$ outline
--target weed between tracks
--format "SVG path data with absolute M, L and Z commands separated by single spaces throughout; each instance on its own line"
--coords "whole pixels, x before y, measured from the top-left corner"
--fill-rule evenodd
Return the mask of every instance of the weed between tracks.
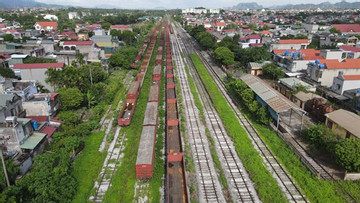
M 206 135 L 209 141 L 210 141 L 210 145 L 209 147 L 215 166 L 215 168 L 220 177 L 219 179 L 221 184 L 223 187 L 223 191 L 227 200 L 231 202 L 231 197 L 229 193 L 228 186 L 225 175 L 218 157 L 216 151 L 213 138 L 211 137 L 209 129 L 206 127 L 205 132 L 206 130 Z M 190 90 L 194 98 L 194 102 L 196 107 L 199 109 L 201 122 L 206 126 L 205 118 L 204 109 L 202 104 L 194 82 L 193 79 L 190 74 L 189 69 L 186 63 L 185 62 L 184 57 L 182 52 L 180 52 L 183 61 L 185 65 L 185 71 L 188 78 L 189 86 L 190 86 Z
M 112 179 L 111 184 L 112 185 L 107 192 L 104 197 L 103 202 L 132 202 L 134 197 L 134 186 L 136 181 L 135 170 L 136 161 L 138 148 L 142 129 L 141 125 L 142 126 L 144 118 L 144 115 L 148 99 L 150 88 L 152 81 L 152 74 L 156 58 L 156 53 L 158 45 L 158 39 L 157 41 L 152 54 L 147 72 L 144 79 L 143 85 L 140 92 L 135 110 L 132 119 L 131 124 L 127 127 L 122 128 L 121 131 L 126 134 L 127 141 L 125 142 L 124 155 L 122 159 L 120 167 L 117 167 Z
M 184 142 L 184 147 L 185 167 L 188 172 L 188 177 L 187 182 L 190 194 L 190 202 L 194 203 L 198 202 L 198 196 L 197 183 L 195 171 L 195 166 L 194 161 L 192 156 L 191 147 L 187 142 L 188 138 L 187 134 L 186 133 L 186 119 L 183 112 L 183 101 L 180 84 L 177 77 L 177 69 L 176 64 L 173 64 L 173 67 L 176 72 L 175 77 L 175 79 L 178 102 L 180 121 L 180 125 L 182 138 Z
M 243 128 L 238 121 L 235 114 L 228 104 L 210 75 L 205 68 L 198 56 L 194 54 L 189 54 L 199 75 L 213 102 L 213 104 L 223 122 L 225 129 L 234 142 L 235 148 L 247 171 L 251 179 L 254 183 L 257 192 L 261 201 L 266 202 L 287 202 L 287 200 L 276 181 L 266 168 L 264 163 L 258 152 L 254 148 L 253 144 Z

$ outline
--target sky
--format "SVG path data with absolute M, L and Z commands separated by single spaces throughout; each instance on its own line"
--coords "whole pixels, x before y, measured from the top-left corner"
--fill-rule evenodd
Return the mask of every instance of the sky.
M 150 9 L 158 7 L 162 7 L 171 9 L 176 8 L 192 8 L 200 6 L 207 8 L 217 8 L 230 7 L 242 2 L 256 2 L 260 5 L 265 6 L 269 6 L 289 4 L 312 3 L 320 3 L 326 1 L 326 0 L 321 1 L 307 0 L 286 0 L 288 1 L 280 0 L 241 0 L 243 1 L 235 0 L 36 0 L 36 1 L 45 3 L 54 4 L 75 6 L 88 7 L 107 7 L 131 9 Z M 327 0 L 332 3 L 340 2 L 340 0 Z M 347 2 L 354 2 L 358 0 L 347 0 Z

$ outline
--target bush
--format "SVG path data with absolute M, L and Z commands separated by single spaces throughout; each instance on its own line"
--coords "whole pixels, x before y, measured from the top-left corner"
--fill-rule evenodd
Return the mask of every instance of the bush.
M 82 103 L 84 98 L 84 96 L 78 88 L 62 88 L 57 92 L 59 92 L 61 104 L 63 109 L 67 110 L 79 108 Z
M 335 150 L 336 162 L 342 166 L 346 169 L 352 172 L 360 172 L 360 139 L 355 138 L 353 139 L 347 139 L 341 140 L 337 145 L 336 143 Z
M 63 111 L 59 113 L 58 118 L 62 121 L 64 121 L 64 124 L 70 126 L 75 126 L 77 123 L 79 119 L 79 116 L 73 112 L 71 111 Z

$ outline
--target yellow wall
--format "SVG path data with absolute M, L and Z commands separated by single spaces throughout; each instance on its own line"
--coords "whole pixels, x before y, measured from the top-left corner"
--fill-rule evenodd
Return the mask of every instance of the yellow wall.
M 342 138 L 345 139 L 346 137 L 346 135 L 347 131 L 342 127 L 336 123 L 331 120 L 332 119 L 326 118 L 326 120 L 325 124 L 326 128 L 327 128 L 333 131 L 334 133 L 338 135 Z M 332 121 L 333 124 L 331 129 L 328 126 L 328 122 L 329 120 Z M 350 132 L 350 138 L 353 138 L 354 134 L 353 136 Z

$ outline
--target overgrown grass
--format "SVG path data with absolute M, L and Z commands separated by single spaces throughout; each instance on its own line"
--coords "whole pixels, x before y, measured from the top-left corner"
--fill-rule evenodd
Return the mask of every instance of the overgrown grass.
M 74 197 L 73 202 L 80 203 L 87 202 L 91 194 L 92 188 L 93 190 L 94 183 L 98 176 L 100 172 L 107 153 L 105 152 L 99 152 L 98 150 L 103 138 L 105 133 L 102 130 L 101 132 L 93 133 L 89 136 L 84 138 L 85 146 L 84 150 L 78 155 L 73 164 L 73 168 L 72 175 L 76 178 L 78 182 L 78 186 L 77 191 Z
M 237 152 L 252 181 L 253 181 L 257 192 L 261 201 L 266 202 L 287 202 L 287 200 L 276 181 L 266 168 L 264 163 L 258 152 L 254 148 L 250 139 L 238 121 L 233 110 L 229 106 L 212 78 L 205 68 L 198 56 L 194 54 L 190 54 L 191 59 L 213 102 L 213 104 L 223 122 L 228 134 L 232 139 L 234 143 Z
M 135 170 L 136 161 L 138 148 L 141 134 L 143 121 L 151 84 L 152 82 L 152 74 L 156 57 L 155 51 L 156 51 L 158 46 L 158 42 L 156 42 L 150 61 L 148 69 L 146 74 L 144 80 L 138 99 L 136 107 L 133 115 L 131 123 L 128 127 L 122 128 L 123 133 L 124 132 L 127 139 L 123 153 L 124 153 L 124 157 L 122 159 L 121 166 L 117 168 L 116 172 L 113 176 L 111 183 L 112 185 L 107 192 L 104 197 L 104 202 L 132 202 L 134 195 L 134 186 L 136 181 Z
M 305 194 L 307 199 L 312 202 L 347 202 L 350 200 L 347 194 L 341 189 L 337 183 L 333 181 L 329 181 L 321 180 L 312 174 L 295 154 L 292 149 L 288 147 L 286 143 L 272 130 L 262 125 L 253 122 L 254 127 L 256 128 L 258 132 L 261 137 L 270 148 L 273 153 L 275 154 L 278 159 L 287 170 Z M 346 191 L 350 193 L 355 197 L 357 202 L 360 202 L 360 181 L 337 181 L 345 187 Z

